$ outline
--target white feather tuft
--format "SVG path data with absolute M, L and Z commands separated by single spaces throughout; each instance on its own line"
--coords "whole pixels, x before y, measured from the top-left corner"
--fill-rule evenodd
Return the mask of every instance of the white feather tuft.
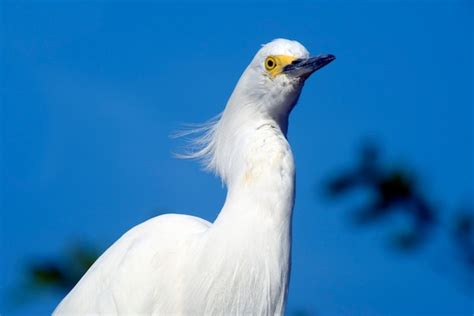
M 182 150 L 182 152 L 174 153 L 174 156 L 181 159 L 190 159 L 199 160 L 202 164 L 205 170 L 217 173 L 216 169 L 213 163 L 216 147 L 216 142 L 215 138 L 216 130 L 222 115 L 221 113 L 204 123 L 198 124 L 186 124 L 182 126 L 184 127 L 171 135 L 172 138 L 183 138 L 186 144 Z

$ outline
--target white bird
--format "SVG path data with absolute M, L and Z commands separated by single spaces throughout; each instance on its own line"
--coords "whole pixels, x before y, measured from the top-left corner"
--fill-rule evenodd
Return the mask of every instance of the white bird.
M 298 42 L 278 38 L 260 49 L 240 78 L 223 112 L 217 120 L 200 130 L 201 134 L 194 144 L 200 147 L 185 157 L 203 159 L 207 168 L 217 173 L 229 189 L 224 205 L 213 224 L 202 219 L 186 215 L 170 214 L 158 216 L 134 227 L 105 251 L 54 311 L 55 315 L 284 315 L 291 262 L 291 232 L 295 174 L 294 160 L 286 136 L 289 115 L 299 97 L 305 81 L 312 73 L 335 59 L 333 55 L 310 57 L 308 51 Z

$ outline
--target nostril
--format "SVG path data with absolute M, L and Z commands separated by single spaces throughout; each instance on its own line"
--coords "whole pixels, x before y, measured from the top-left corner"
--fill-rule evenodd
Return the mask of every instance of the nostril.
M 296 59 L 294 60 L 293 60 L 291 64 L 294 65 L 301 63 L 303 60 L 304 59 Z

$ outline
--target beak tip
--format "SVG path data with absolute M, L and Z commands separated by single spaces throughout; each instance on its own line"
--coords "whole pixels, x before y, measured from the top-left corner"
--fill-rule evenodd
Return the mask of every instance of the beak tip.
M 336 56 L 331 54 L 324 54 L 326 55 L 321 56 L 325 59 L 329 62 L 330 62 L 336 59 Z

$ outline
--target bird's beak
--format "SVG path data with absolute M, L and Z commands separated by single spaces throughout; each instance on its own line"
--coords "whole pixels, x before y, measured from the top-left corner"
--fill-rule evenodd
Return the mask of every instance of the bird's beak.
M 295 77 L 300 77 L 304 79 L 308 78 L 311 74 L 333 61 L 335 58 L 335 56 L 330 54 L 323 54 L 318 56 L 304 59 L 295 59 L 292 63 L 287 65 L 283 68 L 283 72 L 288 75 Z

